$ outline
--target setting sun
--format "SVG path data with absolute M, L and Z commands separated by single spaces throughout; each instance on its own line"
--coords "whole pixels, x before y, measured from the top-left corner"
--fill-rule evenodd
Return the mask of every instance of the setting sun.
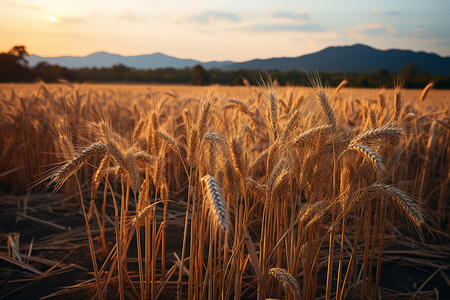
M 56 21 L 56 17 L 54 16 L 49 16 L 49 21 L 52 23 Z

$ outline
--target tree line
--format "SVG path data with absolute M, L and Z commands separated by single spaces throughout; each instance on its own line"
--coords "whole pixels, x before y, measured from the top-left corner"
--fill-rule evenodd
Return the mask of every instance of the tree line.
M 225 71 L 215 68 L 206 70 L 200 65 L 178 69 L 174 68 L 138 69 L 120 64 L 109 67 L 95 68 L 69 68 L 62 66 L 49 64 L 43 61 L 32 67 L 29 67 L 26 58 L 28 54 L 24 46 L 14 46 L 10 51 L 0 53 L 0 82 L 33 82 L 39 80 L 46 82 L 56 82 L 63 79 L 73 82 L 126 83 L 160 83 L 205 85 L 210 84 L 233 85 L 243 85 L 247 82 L 256 83 L 257 79 L 262 72 L 258 70 L 250 70 L 242 69 L 230 71 Z M 401 78 L 404 82 L 404 88 L 422 88 L 431 81 L 436 82 L 435 88 L 450 88 L 450 75 L 442 75 L 434 76 L 426 72 L 421 72 L 413 62 L 395 72 L 384 69 L 369 73 L 359 72 L 343 72 L 321 73 L 325 82 L 331 86 L 337 86 L 344 78 L 350 82 L 346 86 L 353 87 L 391 88 L 397 78 Z M 281 85 L 289 85 L 302 86 L 307 85 L 306 74 L 298 71 L 283 71 L 271 70 L 269 75 Z

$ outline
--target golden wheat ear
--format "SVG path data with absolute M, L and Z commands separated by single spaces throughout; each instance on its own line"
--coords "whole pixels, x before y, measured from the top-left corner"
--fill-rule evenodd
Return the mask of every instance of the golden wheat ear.
M 420 101 L 423 102 L 425 100 L 428 93 L 433 87 L 435 83 L 436 82 L 432 81 L 427 84 L 427 85 L 423 90 L 420 97 Z
M 295 299 L 300 299 L 300 289 L 298 281 L 296 280 L 294 276 L 284 269 L 280 268 L 272 268 L 269 270 L 269 274 L 276 278 L 282 285 L 284 288 L 286 292 L 291 292 L 294 296 Z
M 198 159 L 198 148 L 200 143 L 199 138 L 199 132 L 197 128 L 193 128 L 190 132 L 188 137 L 187 144 L 187 148 L 188 150 L 186 159 L 190 167 L 194 167 L 197 163 Z
M 380 192 L 391 198 L 406 214 L 408 218 L 412 220 L 416 226 L 420 227 L 420 226 L 426 222 L 418 206 L 412 197 L 403 191 L 394 186 L 378 183 L 377 183 L 370 186 L 369 188 L 376 191 Z
M 336 97 L 339 93 L 342 88 L 347 84 L 348 84 L 349 81 L 345 79 L 343 79 L 340 84 L 336 87 L 334 94 L 335 99 Z
M 355 137 L 351 142 L 351 144 L 364 143 L 371 141 L 375 139 L 396 139 L 401 136 L 404 132 L 404 130 L 399 128 L 397 128 L 391 125 L 387 125 L 387 126 L 380 127 L 368 130 Z
M 380 171 L 385 172 L 386 170 L 382 157 L 374 150 L 370 147 L 365 145 L 357 144 L 355 144 L 348 147 L 348 150 L 352 150 L 357 152 L 363 155 L 364 156 L 371 162 L 375 169 L 379 169 Z
M 212 216 L 215 221 L 225 230 L 229 229 L 228 217 L 226 209 L 226 204 L 223 198 L 220 187 L 218 183 L 215 178 L 209 175 L 206 175 L 200 180 L 204 183 L 205 193 L 211 209 L 214 213 Z
M 77 172 L 87 160 L 93 156 L 98 153 L 107 153 L 108 147 L 104 144 L 100 142 L 96 142 L 85 148 L 84 148 L 82 152 L 62 166 L 56 170 L 52 176 L 51 180 L 49 184 L 54 184 L 56 185 L 55 189 L 58 190 L 70 176 Z
M 328 120 L 329 125 L 330 125 L 334 128 L 336 128 L 336 119 L 334 111 L 329 101 L 328 96 L 324 90 L 323 89 L 318 92 L 317 97 L 318 100 Z

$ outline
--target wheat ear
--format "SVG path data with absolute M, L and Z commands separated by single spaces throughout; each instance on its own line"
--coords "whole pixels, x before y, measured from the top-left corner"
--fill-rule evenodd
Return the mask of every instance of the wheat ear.
M 378 169 L 383 172 L 387 170 L 386 169 L 384 165 L 382 157 L 374 150 L 370 147 L 365 145 L 357 144 L 353 144 L 348 147 L 348 150 L 353 150 L 362 154 L 369 160 L 376 169 Z
M 277 137 L 277 128 L 278 112 L 277 99 L 276 95 L 274 91 L 269 92 L 268 103 L 268 117 L 272 134 L 273 134 L 274 141 Z
M 334 128 L 336 127 L 336 120 L 335 116 L 334 111 L 329 102 L 328 97 L 325 91 L 323 90 L 319 90 L 317 96 L 317 98 L 327 118 L 330 125 Z
M 226 148 L 227 145 L 225 137 L 221 134 L 210 129 L 205 135 L 204 138 L 204 140 L 211 142 L 216 143 L 221 146 L 221 147 Z
M 166 143 L 177 155 L 180 155 L 180 147 L 173 137 L 164 130 L 161 127 L 158 131 L 158 135 L 160 139 Z
M 386 100 L 384 95 L 383 92 L 380 92 L 378 95 L 377 102 L 378 112 L 380 112 L 385 108 Z
M 95 200 L 98 188 L 101 182 L 101 177 L 100 175 L 101 173 L 104 169 L 107 164 L 107 162 L 109 158 L 108 156 L 105 156 L 101 161 L 96 170 L 92 178 L 91 193 L 91 199 L 94 200 Z
M 212 118 L 214 105 L 217 100 L 215 97 L 211 96 L 204 101 L 203 100 L 200 114 L 197 125 L 198 133 L 198 137 L 200 141 L 202 140 L 210 123 Z
M 393 120 L 398 120 L 399 116 L 400 118 L 401 108 L 402 96 L 401 92 L 400 87 L 397 87 L 395 91 L 394 100 L 394 111 Z
M 335 97 L 337 96 L 340 91 L 348 82 L 349 81 L 345 79 L 343 80 L 342 80 L 340 84 L 336 87 L 334 95 L 335 95 Z
M 367 112 L 369 119 L 370 117 L 370 122 L 372 127 L 377 127 L 377 121 L 375 111 L 371 109 L 368 109 Z
M 292 113 L 285 126 L 283 130 L 280 135 L 280 139 L 285 141 L 289 136 L 290 133 L 293 132 L 297 125 L 300 120 L 300 110 L 298 109 Z
M 431 82 L 429 82 L 423 90 L 420 97 L 420 101 L 423 102 L 425 99 L 428 93 L 434 85 L 435 84 L 432 80 Z
M 93 156 L 98 153 L 104 153 L 108 152 L 108 147 L 104 144 L 100 142 L 96 142 L 87 147 L 78 155 L 58 169 L 57 169 L 52 177 L 50 184 L 56 183 L 56 190 L 60 188 L 69 177 L 79 170 L 86 161 Z
M 273 200 L 278 198 L 288 191 L 290 189 L 288 189 L 290 181 L 290 174 L 288 170 L 283 170 L 276 178 L 272 185 L 271 190 L 271 199 Z
M 350 167 L 346 164 L 348 163 L 344 162 L 340 175 L 340 196 L 339 198 L 341 199 L 340 203 L 343 210 L 347 209 L 350 194 L 351 180 L 351 172 Z
M 197 154 L 199 143 L 199 132 L 196 128 L 192 128 L 189 135 L 188 142 L 188 146 L 187 161 L 190 166 L 193 167 L 195 166 L 198 158 L 197 159 Z
M 404 131 L 403 129 L 392 127 L 394 126 L 384 126 L 382 127 L 376 128 L 368 130 L 357 136 L 352 140 L 351 144 L 363 143 L 374 139 L 387 138 L 396 138 L 402 135 Z
M 252 114 L 250 110 L 249 109 L 248 105 L 241 101 L 233 99 L 229 99 L 227 104 L 222 107 L 222 109 L 237 109 L 247 115 L 252 116 Z
M 329 131 L 332 129 L 332 125 L 320 125 L 322 126 L 317 126 L 309 129 L 305 131 L 299 135 L 294 139 L 294 145 L 301 145 L 304 143 L 312 141 L 315 139 L 316 135 Z
M 261 196 L 261 197 L 265 195 L 266 190 L 266 186 L 260 184 L 253 179 L 249 177 L 248 176 L 245 180 L 246 184 L 246 187 L 248 191 L 253 191 L 256 195 Z
M 427 151 L 430 151 L 431 149 L 434 145 L 436 140 L 437 140 L 438 130 L 438 125 L 437 121 L 433 121 L 430 127 L 429 134 L 429 136 L 427 144 Z
M 237 173 L 241 176 L 243 176 L 245 168 L 244 166 L 243 155 L 243 151 L 241 142 L 237 138 L 233 138 L 230 143 L 230 149 L 232 161 L 234 167 Z
M 139 151 L 134 153 L 135 159 L 137 166 L 143 169 L 148 168 L 153 168 L 156 158 L 153 156 L 149 154 L 148 154 L 144 151 Z
M 272 268 L 269 270 L 269 274 L 276 278 L 282 285 L 287 293 L 288 289 L 294 296 L 295 299 L 300 299 L 300 289 L 298 281 L 296 280 L 294 276 L 284 269 L 280 268 Z
M 204 184 L 206 196 L 209 202 L 211 208 L 214 213 L 213 217 L 224 230 L 227 230 L 229 227 L 225 201 L 224 201 L 219 184 L 218 183 L 215 178 L 209 175 L 205 175 L 201 180 Z
M 139 194 L 141 183 L 141 179 L 139 175 L 139 172 L 134 154 L 130 148 L 129 150 L 125 156 L 126 171 L 128 174 L 130 180 L 131 186 L 131 188 L 137 193 L 135 194 Z
M 374 184 L 370 187 L 377 191 L 379 191 L 392 198 L 407 214 L 412 221 L 418 226 L 424 223 L 424 218 L 419 208 L 412 197 L 407 194 L 403 191 L 394 186 L 390 185 L 380 184 Z

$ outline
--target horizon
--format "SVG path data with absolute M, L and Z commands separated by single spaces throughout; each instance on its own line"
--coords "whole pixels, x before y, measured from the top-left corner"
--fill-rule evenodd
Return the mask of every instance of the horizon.
M 450 2 L 445 0 L 435 0 L 428 4 L 418 0 L 409 1 L 405 0 L 394 1 L 384 0 L 375 3 L 368 3 L 352 0 L 337 4 L 331 0 L 323 0 L 320 6 L 308 1 L 283 0 L 278 2 L 250 0 L 246 2 L 232 0 L 227 2 L 199 0 L 175 0 L 168 3 L 161 0 L 131 0 L 126 3 L 112 3 L 102 0 L 93 2 L 68 0 L 63 3 L 55 0 L 32 1 L 26 0 L 18 3 L 8 0 L 0 0 L 0 48 L 7 51 L 15 45 L 25 45 L 29 53 L 45 57 L 72 56 L 84 56 L 101 51 L 128 56 L 159 52 L 171 56 L 206 61 L 244 61 L 277 57 L 295 57 L 319 51 L 329 46 L 340 45 L 364 44 L 380 50 L 393 49 L 405 49 L 437 54 L 444 57 L 450 56 L 450 37 L 447 30 L 450 26 L 450 21 L 446 15 L 450 8 Z
M 38 56 L 44 58 L 72 57 L 81 57 L 81 58 L 100 53 L 104 53 L 112 55 L 117 55 L 125 57 L 133 57 L 159 54 L 180 59 L 190 59 L 197 60 L 204 63 L 206 62 L 219 61 L 231 61 L 237 63 L 246 61 L 237 61 L 228 59 L 220 60 L 200 60 L 189 57 L 180 57 L 176 56 L 160 51 L 149 53 L 145 53 L 129 55 L 125 55 L 120 53 L 116 53 L 106 50 L 100 50 L 84 55 L 68 55 L 48 56 L 44 56 L 33 53 L 28 53 L 29 55 L 33 55 Z M 316 51 L 294 56 L 291 56 L 291 58 L 300 57 L 304 55 L 312 54 L 324 50 L 328 48 L 337 47 L 349 47 L 359 45 L 367 46 L 368 47 L 383 51 L 391 50 L 395 50 L 412 51 L 416 53 L 423 52 L 429 54 L 434 54 L 439 56 L 443 58 L 450 58 L 450 55 L 446 56 L 443 56 L 437 53 L 423 50 L 417 50 L 397 48 L 393 48 L 381 49 L 367 44 L 359 43 L 352 43 L 354 44 L 342 45 L 330 45 L 320 49 Z M 272 57 L 267 57 L 263 58 L 257 57 L 247 60 L 247 61 L 254 60 L 261 60 L 277 58 L 283 58 L 288 56 L 274 56 Z

